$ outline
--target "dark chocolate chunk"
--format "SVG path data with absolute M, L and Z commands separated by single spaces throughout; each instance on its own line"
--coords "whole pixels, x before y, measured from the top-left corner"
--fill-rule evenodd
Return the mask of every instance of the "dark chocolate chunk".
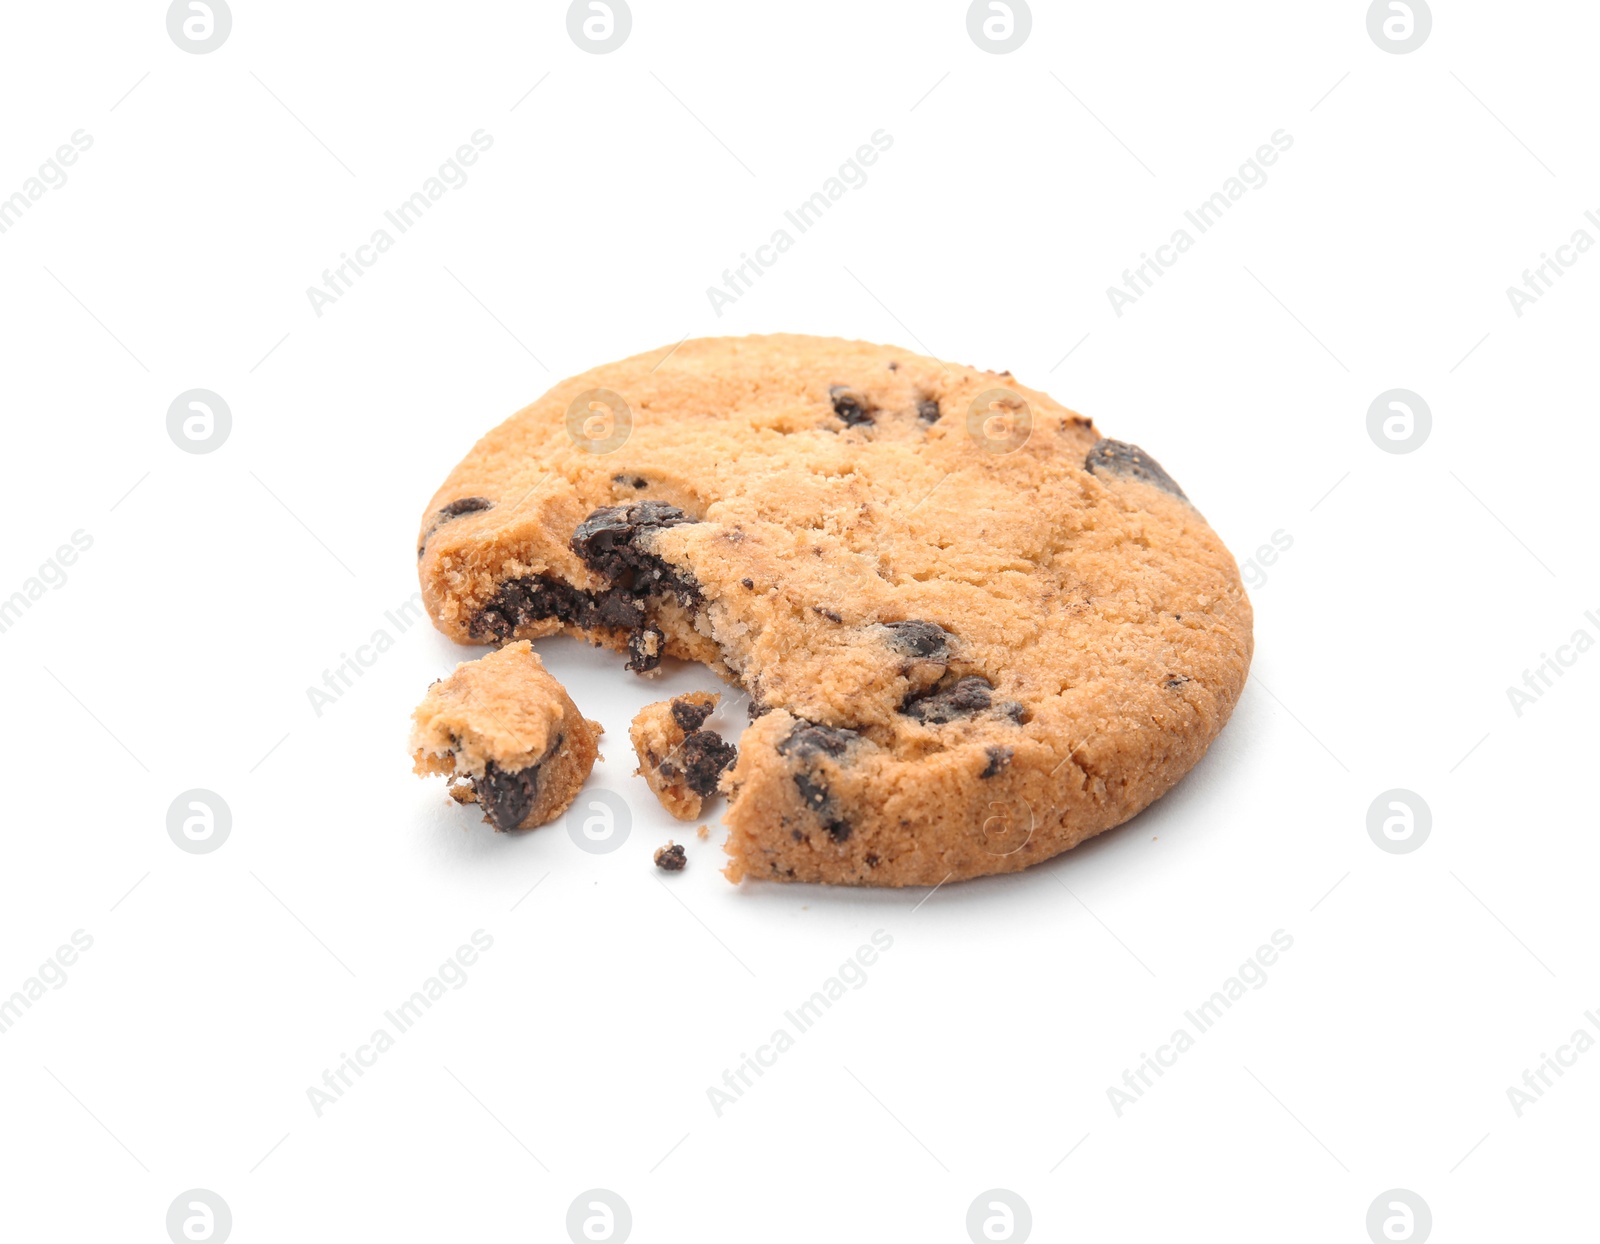
M 803 802 L 812 810 L 820 812 L 827 804 L 831 797 L 831 793 L 825 783 L 815 779 L 809 774 L 802 772 L 794 775 L 794 782 Z
M 819 615 L 835 623 L 842 623 L 842 617 L 839 613 L 830 608 L 814 606 L 813 611 Z
M 472 779 L 477 799 L 495 829 L 502 832 L 516 829 L 531 811 L 536 799 L 540 766 L 535 764 L 521 770 L 506 771 L 492 761 L 488 761 L 483 777 Z
M 937 399 L 927 398 L 918 401 L 917 406 L 918 418 L 929 424 L 937 422 L 941 416 L 941 408 Z
M 847 426 L 852 427 L 873 423 L 876 411 L 862 397 L 846 385 L 833 385 L 828 389 L 834 412 Z
M 1085 469 L 1091 473 L 1110 473 L 1150 484 L 1184 500 L 1188 500 L 1182 489 L 1155 460 L 1137 446 L 1112 439 L 1101 439 L 1091 450 L 1085 460 Z
M 677 507 L 659 501 L 647 500 L 626 505 L 603 507 L 593 512 L 578 526 L 569 544 L 590 569 L 630 589 L 636 597 L 658 590 L 673 590 L 685 605 L 699 600 L 699 590 L 692 577 L 641 547 L 654 532 L 696 521 Z
M 984 770 L 979 774 L 980 779 L 988 779 L 997 776 L 1010 762 L 1014 754 L 1014 749 L 1008 746 L 992 745 L 986 748 L 988 763 Z
M 686 865 L 686 853 L 683 846 L 669 842 L 666 846 L 658 849 L 654 854 L 654 862 L 657 867 L 665 871 L 682 871 Z
M 884 624 L 890 635 L 890 644 L 905 656 L 942 661 L 948 659 L 950 634 L 936 624 L 917 619 Z
M 448 503 L 438 511 L 423 537 L 423 541 L 418 550 L 419 559 L 423 556 L 427 542 L 440 525 L 464 514 L 490 509 L 494 503 L 486 498 L 478 497 L 467 497 Z
M 746 577 L 741 580 L 742 586 L 749 590 L 753 590 L 755 585 L 751 578 Z
M 1168 678 L 1164 684 L 1167 689 L 1176 689 L 1191 680 L 1189 676 L 1177 675 Z
M 493 605 L 487 605 L 478 612 L 468 625 L 469 636 L 479 642 L 502 642 L 510 638 L 517 624 L 514 618 L 501 609 Z
M 670 702 L 670 712 L 675 722 L 686 734 L 698 730 L 715 710 L 715 703 L 698 703 L 685 697 L 680 697 Z
M 640 673 L 645 673 L 658 667 L 664 647 L 665 634 L 658 627 L 649 626 L 630 632 L 627 642 L 629 658 L 625 668 Z
M 825 779 L 815 768 L 817 762 L 825 759 L 841 764 L 860 737 L 856 731 L 801 722 L 776 746 L 779 754 L 791 758 L 802 766 L 792 775 L 795 786 L 807 808 L 816 814 L 823 827 L 835 842 L 847 841 L 852 831 L 849 822 L 840 815 L 833 795 Z
M 860 737 L 856 731 L 803 722 L 797 724 L 776 748 L 779 754 L 807 762 L 822 757 L 838 760 L 843 759 Z
M 680 750 L 680 760 L 684 768 L 686 783 L 693 792 L 703 797 L 713 794 L 716 790 L 720 775 L 735 763 L 737 756 L 736 746 L 723 740 L 715 731 L 697 730 L 687 736 Z
M 992 685 L 980 676 L 968 676 L 943 689 L 912 698 L 903 704 L 900 711 L 925 725 L 944 725 L 963 717 L 973 716 L 992 708 Z
M 1003 701 L 995 706 L 996 710 L 1008 718 L 1015 724 L 1021 725 L 1028 721 L 1030 716 L 1025 706 L 1017 701 Z
M 486 498 L 478 497 L 468 497 L 459 499 L 447 504 L 438 511 L 437 518 L 440 522 L 447 521 L 465 514 L 490 509 L 494 503 Z
M 579 621 L 585 628 L 591 628 L 598 625 L 637 632 L 645 628 L 647 621 L 646 611 L 639 601 L 624 592 L 612 590 L 593 597 L 580 612 Z
M 554 579 L 540 575 L 502 581 L 493 598 L 486 602 L 469 624 L 469 637 L 481 642 L 506 641 L 518 627 L 531 622 L 554 618 L 565 624 L 585 625 L 585 619 L 591 618 L 596 608 L 595 598 Z
M 630 486 L 637 490 L 642 490 L 648 486 L 648 482 L 644 477 L 623 473 L 612 477 L 614 483 L 626 486 Z

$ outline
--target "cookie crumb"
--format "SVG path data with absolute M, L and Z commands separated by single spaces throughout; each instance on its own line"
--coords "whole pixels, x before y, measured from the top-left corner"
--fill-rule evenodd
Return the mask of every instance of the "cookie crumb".
M 706 824 L 701 824 L 696 831 L 697 837 L 702 840 L 706 840 L 709 835 L 709 826 Z
M 716 731 L 702 728 L 721 698 L 716 693 L 693 692 L 641 708 L 629 729 L 639 765 L 635 772 L 644 778 L 663 807 L 678 820 L 693 821 L 699 817 L 705 800 L 717 793 L 724 772 L 732 767 L 737 757 L 737 746 L 724 741 Z
M 683 846 L 676 844 L 669 840 L 667 845 L 657 850 L 654 855 L 654 862 L 656 867 L 664 871 L 682 871 L 686 865 L 686 854 Z
M 477 805 L 497 832 L 536 828 L 558 817 L 573 801 L 597 758 L 601 724 L 584 719 L 560 683 L 550 675 L 525 639 L 479 659 L 461 663 L 447 679 L 434 681 L 414 715 L 410 746 L 417 775 L 446 777 L 449 797 L 459 805 Z

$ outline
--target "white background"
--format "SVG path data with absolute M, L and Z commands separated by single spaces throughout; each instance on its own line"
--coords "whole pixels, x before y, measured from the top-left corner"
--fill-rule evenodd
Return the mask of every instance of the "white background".
M 960 3 L 635 3 L 631 38 L 608 56 L 575 47 L 560 4 L 235 4 L 229 41 L 206 56 L 175 47 L 160 3 L 7 6 L 0 49 L 0 194 L 9 195 L 80 128 L 94 145 L 0 240 L 5 525 L 0 598 L 11 595 L 80 529 L 94 544 L 0 639 L 11 781 L 0 891 L 0 997 L 19 987 L 78 928 L 95 944 L 0 1040 L 0 1213 L 7 1238 L 160 1241 L 173 1197 L 199 1187 L 227 1200 L 236 1240 L 560 1240 L 572 1198 L 598 1186 L 627 1200 L 636 1240 L 965 1240 L 968 1204 L 992 1187 L 1024 1199 L 1036 1239 L 1365 1241 L 1367 1206 L 1392 1187 L 1426 1199 L 1439 1241 L 1576 1238 L 1589 1224 L 1600 1053 L 1586 1055 L 1518 1118 L 1505 1093 L 1600 1007 L 1593 913 L 1596 652 L 1517 716 L 1505 691 L 1600 610 L 1594 555 L 1596 253 L 1518 318 L 1504 292 L 1598 210 L 1594 5 L 1444 3 L 1421 50 L 1389 55 L 1367 37 L 1364 3 L 1036 4 L 1031 38 L 1009 56 L 975 47 Z M 686 336 L 770 331 L 865 337 L 1016 374 L 1157 456 L 1243 561 L 1280 531 L 1293 545 L 1254 582 L 1256 666 L 1232 723 L 1189 778 L 1136 821 L 1030 874 L 907 892 L 725 883 L 718 827 L 664 880 L 649 861 L 674 826 L 633 776 L 625 726 L 643 702 L 715 680 L 686 668 L 650 684 L 575 641 L 538 647 L 607 736 L 591 783 L 626 794 L 632 837 L 612 855 L 580 852 L 561 825 L 503 837 L 408 772 L 407 715 L 430 681 L 475 653 L 415 626 L 318 717 L 306 692 L 415 591 L 414 530 L 434 487 L 479 435 L 563 376 Z M 870 174 L 720 319 L 704 292 L 880 128 L 894 140 Z M 478 928 L 494 949 L 320 1119 L 306 1093 Z M 480 128 L 494 141 L 469 175 L 319 318 L 305 292 Z M 1105 291 L 1280 129 L 1294 146 L 1138 303 L 1115 315 Z M 706 1093 L 879 928 L 895 940 L 867 977 L 718 1118 Z M 1279 928 L 1294 948 L 1121 1118 L 1106 1093 Z M 212 855 L 180 852 L 165 830 L 168 804 L 190 787 L 217 791 L 232 809 L 231 837 Z M 226 398 L 234 427 L 216 453 L 180 453 L 165 430 L 172 398 L 200 386 Z M 1400 386 L 1426 398 L 1434 428 L 1416 453 L 1382 453 L 1365 431 L 1372 398 Z M 1368 804 L 1395 786 L 1426 799 L 1434 829 L 1415 853 L 1386 854 L 1367 835 Z

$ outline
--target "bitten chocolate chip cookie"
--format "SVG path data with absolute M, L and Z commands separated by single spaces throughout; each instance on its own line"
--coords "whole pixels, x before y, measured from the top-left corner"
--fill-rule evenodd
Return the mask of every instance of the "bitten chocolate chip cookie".
M 663 807 L 678 820 L 692 820 L 700 817 L 705 800 L 716 792 L 721 774 L 735 762 L 738 749 L 712 730 L 702 728 L 721 698 L 714 693 L 694 692 L 646 706 L 635 717 L 628 732 L 640 765 L 636 772 L 643 776 Z
M 553 820 L 569 806 L 594 765 L 601 726 L 582 717 L 560 683 L 549 675 L 528 642 L 518 642 L 473 662 L 462 663 L 451 676 L 434 683 L 413 716 L 412 746 L 416 774 L 448 777 L 452 797 L 462 803 L 477 803 L 497 831 L 533 828 Z
M 1128 819 L 1170 788 L 1202 756 L 1238 701 L 1250 663 L 1252 614 L 1233 558 L 1169 474 L 1138 447 L 1103 438 L 1090 421 L 1010 378 L 866 343 L 793 336 L 688 341 L 568 379 L 483 438 L 434 496 L 421 523 L 419 569 L 426 605 L 439 628 L 462 643 L 510 642 L 569 630 L 626 653 L 630 668 L 649 673 L 664 655 L 705 663 L 749 694 L 753 719 L 729 776 L 729 877 L 913 886 L 1023 869 Z

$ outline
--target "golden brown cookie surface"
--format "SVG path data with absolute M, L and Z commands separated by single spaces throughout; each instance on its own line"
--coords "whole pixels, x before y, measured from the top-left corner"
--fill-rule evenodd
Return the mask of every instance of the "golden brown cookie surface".
M 1089 421 L 1012 379 L 865 343 L 782 335 L 684 342 L 567 380 L 485 437 L 436 494 L 421 525 L 419 568 L 426 603 L 439 628 L 462 642 L 501 642 L 570 630 L 628 652 L 631 667 L 649 672 L 664 654 L 702 661 L 748 692 L 759 717 L 740 740 L 729 811 L 729 875 L 904 886 L 1020 869 L 1127 819 L 1166 791 L 1202 756 L 1239 699 L 1251 657 L 1251 612 L 1233 558 L 1168 474 L 1139 448 L 1102 438 Z

